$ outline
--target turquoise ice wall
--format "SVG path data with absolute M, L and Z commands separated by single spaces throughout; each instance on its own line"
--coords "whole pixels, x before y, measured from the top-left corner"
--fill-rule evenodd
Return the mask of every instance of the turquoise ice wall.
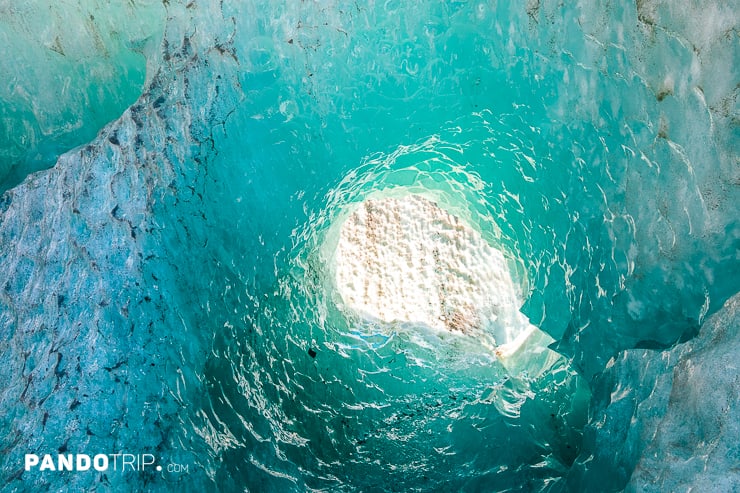
M 165 19 L 165 11 L 162 4 L 153 0 L 139 0 L 135 2 L 70 1 L 54 2 L 32 0 L 27 2 L 4 2 L 0 6 L 0 72 L 4 74 L 0 86 L 2 109 L 0 116 L 0 190 L 4 191 L 17 184 L 28 174 L 52 166 L 61 153 L 92 140 L 101 127 L 120 116 L 122 112 L 138 98 L 145 84 L 147 58 L 152 59 L 161 42 Z
M 56 106 L 43 105 L 59 122 L 84 120 L 88 134 L 50 131 L 50 156 L 99 136 L 3 194 L 0 221 L 0 313 L 3 428 L 10 430 L 1 443 L 3 484 L 13 492 L 50 488 L 156 489 L 281 491 L 315 489 L 374 491 L 617 491 L 626 487 L 648 444 L 645 431 L 667 408 L 665 401 L 647 401 L 652 391 L 670 394 L 671 346 L 695 337 L 707 318 L 738 290 L 737 39 L 737 10 L 721 4 L 642 2 L 596 6 L 537 1 L 515 6 L 499 2 L 429 2 L 252 4 L 247 2 L 142 4 L 124 17 L 146 37 L 164 31 L 162 45 L 130 45 L 148 56 L 146 77 L 139 58 L 116 82 L 96 79 L 78 64 L 56 66 L 41 56 L 37 65 L 85 73 L 92 86 L 103 84 L 117 102 L 98 117 L 91 98 L 62 92 Z M 469 343 L 445 336 L 424 347 L 401 333 L 360 335 L 334 305 L 319 249 L 325 229 L 345 202 L 389 186 L 430 189 L 506 251 L 525 290 L 524 314 L 556 340 L 555 348 L 568 359 L 543 380 L 508 374 Z M 191 465 L 190 473 L 50 474 L 22 471 L 22 456 L 29 451 L 115 452 L 124 448 Z M 34 158 L 13 166 L 19 177 L 53 162 Z M 9 143 L 7 163 L 24 161 Z M 140 89 L 143 93 L 116 121 L 112 121 Z M 631 430 L 619 443 L 608 438 L 626 427 Z M 12 118 L 35 125 L 25 109 Z M 123 15 L 112 6 L 95 17 Z M 3 29 L 17 29 L 12 12 Z

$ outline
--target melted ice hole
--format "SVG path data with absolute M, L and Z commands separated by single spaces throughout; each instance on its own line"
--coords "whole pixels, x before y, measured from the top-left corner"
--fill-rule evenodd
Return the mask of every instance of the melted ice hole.
M 536 333 L 542 335 L 518 309 L 522 304 L 503 253 L 489 244 L 480 233 L 430 200 L 419 195 L 408 195 L 400 198 L 369 199 L 361 203 L 342 224 L 334 257 L 335 283 L 345 307 L 364 318 L 376 322 L 418 324 L 432 329 L 476 337 L 503 358 L 516 353 Z

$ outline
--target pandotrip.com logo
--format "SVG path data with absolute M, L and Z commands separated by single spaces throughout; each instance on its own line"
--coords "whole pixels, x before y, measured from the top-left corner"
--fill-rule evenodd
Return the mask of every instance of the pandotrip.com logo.
M 142 454 L 122 453 L 114 454 L 45 454 L 41 455 L 33 454 L 25 454 L 25 461 L 24 465 L 25 471 L 56 472 L 68 471 L 77 472 L 91 471 L 106 472 L 140 472 L 155 471 L 159 472 L 166 471 L 170 473 L 189 473 L 189 465 L 172 462 L 158 461 L 153 454 L 146 453 Z

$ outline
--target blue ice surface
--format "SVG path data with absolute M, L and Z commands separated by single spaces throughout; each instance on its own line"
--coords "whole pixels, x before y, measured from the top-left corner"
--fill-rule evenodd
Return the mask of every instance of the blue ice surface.
M 3 14 L 0 23 L 0 72 L 5 75 L 0 83 L 0 100 L 2 107 L 0 122 L 0 193 L 18 184 L 30 173 L 51 167 L 62 153 L 92 140 L 101 127 L 115 119 L 139 97 L 145 82 L 147 60 L 160 46 L 166 16 L 163 5 L 151 2 L 104 5 L 83 1 L 60 4 L 43 0 L 30 0 L 19 4 L 3 6 Z
M 687 473 L 665 475 L 689 460 L 698 487 L 712 483 L 735 488 L 737 401 L 723 395 L 736 390 L 736 302 L 722 304 L 740 290 L 736 88 L 737 14 L 718 2 L 683 6 L 654 2 L 570 6 L 543 1 L 520 6 L 461 2 L 409 4 L 196 2 L 167 4 L 165 40 L 151 56 L 142 96 L 91 142 L 60 157 L 54 168 L 31 175 L 0 198 L 0 424 L 0 485 L 9 491 L 70 490 L 383 491 L 668 491 L 691 484 Z M 526 286 L 524 313 L 557 342 L 552 346 L 566 358 L 541 379 L 509 374 L 471 345 L 446 336 L 427 346 L 403 333 L 358 336 L 358 321 L 338 310 L 321 245 L 344 205 L 380 190 L 432 191 L 509 255 L 518 280 Z M 167 470 L 62 472 L 24 471 L 24 454 L 112 453 L 153 453 L 160 465 L 188 465 L 187 472 Z M 715 387 L 707 403 L 685 389 Z

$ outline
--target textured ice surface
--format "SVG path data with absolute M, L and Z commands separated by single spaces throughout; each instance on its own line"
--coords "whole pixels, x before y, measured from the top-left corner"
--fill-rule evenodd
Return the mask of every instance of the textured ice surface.
M 740 331 L 740 295 L 736 295 L 703 325 L 699 336 L 670 350 L 661 351 L 638 349 L 625 351 L 611 361 L 605 371 L 597 380 L 590 422 L 585 431 L 584 448 L 571 471 L 569 481 L 571 488 L 587 491 L 615 491 L 619 490 L 647 492 L 682 491 L 737 491 L 740 486 L 740 471 L 737 466 L 740 459 L 740 406 L 738 398 L 740 394 Z
M 138 0 L 134 2 L 111 2 L 95 0 L 68 0 L 60 2 L 1 0 L 0 5 L 0 103 L 0 192 L 18 183 L 31 172 L 52 166 L 61 153 L 92 140 L 102 126 L 117 118 L 140 96 L 145 82 L 146 56 L 152 57 L 161 42 L 165 19 L 162 2 L 151 0 Z
M 54 168 L 31 176 L 0 198 L 0 437 L 0 484 L 9 491 L 72 490 L 308 490 L 616 491 L 629 484 L 637 490 L 690 482 L 677 465 L 708 473 L 729 466 L 736 449 L 723 449 L 735 435 L 737 403 L 722 393 L 737 388 L 729 379 L 711 385 L 716 402 L 697 402 L 690 390 L 723 378 L 705 356 L 667 348 L 713 326 L 704 320 L 740 289 L 738 124 L 738 9 L 721 2 L 529 2 L 525 5 L 483 3 L 205 2 L 142 4 L 167 11 L 164 41 L 149 56 L 148 75 L 132 69 L 138 100 L 89 144 L 61 157 Z M 507 252 L 517 278 L 526 279 L 524 314 L 568 357 L 539 380 L 509 373 L 477 347 L 442 332 L 436 341 L 357 326 L 328 292 L 322 236 L 345 204 L 399 186 L 419 194 L 433 189 L 438 202 Z M 24 453 L 112 453 L 131 450 L 190 465 L 190 473 L 48 474 L 22 471 Z M 92 99 L 83 83 L 67 114 L 64 91 L 50 91 L 22 100 L 55 117 L 51 139 L 84 121 L 96 130 L 111 117 L 88 119 Z M 64 4 L 71 16 L 56 26 L 67 58 L 66 37 L 85 32 L 79 19 L 147 27 L 155 17 L 100 3 L 92 13 Z M 3 125 L 15 131 L 40 117 L 2 95 Z M 24 33 L 47 34 L 43 28 L 6 35 L 19 5 L 0 1 L 4 38 L 25 57 Z M 48 164 L 22 136 L 10 133 L 10 159 Z M 733 342 L 689 341 L 720 360 L 736 352 Z M 27 55 L 34 63 L 14 65 L 9 73 L 57 66 L 47 56 Z M 3 79 L 3 91 L 20 94 L 31 86 L 13 77 Z M 679 423 L 693 433 L 683 444 L 673 440 Z M 726 334 L 738 332 L 735 318 Z M 71 77 L 74 66 L 58 68 Z
M 740 304 L 740 295 L 736 295 L 727 302 L 724 307 L 705 323 L 698 338 L 674 349 L 670 357 L 676 364 L 667 369 L 674 374 L 671 388 L 658 388 L 655 394 L 662 394 L 661 404 L 667 404 L 667 410 L 647 419 L 655 419 L 656 427 L 645 426 L 640 438 L 645 447 L 628 486 L 627 491 L 734 491 L 740 489 L 740 387 Z
M 188 250 L 189 242 L 203 242 L 188 231 L 177 210 L 178 200 L 198 200 L 190 188 L 180 199 L 179 186 L 198 187 L 197 163 L 203 130 L 213 124 L 179 103 L 174 96 L 187 97 L 187 73 L 194 68 L 192 47 L 179 40 L 163 50 L 163 60 L 144 95 L 112 125 L 102 130 L 97 141 L 61 157 L 53 169 L 33 175 L 1 197 L 0 208 L 0 350 L 2 354 L 0 408 L 1 487 L 10 491 L 110 490 L 135 491 L 148 488 L 152 474 L 119 475 L 72 473 L 48 474 L 22 471 L 25 453 L 113 453 L 132 450 L 170 456 L 172 461 L 207 464 L 210 458 L 193 456 L 199 436 L 181 425 L 189 418 L 180 412 L 196 404 L 200 391 L 195 375 L 204 363 L 198 335 L 178 307 L 190 303 L 185 274 L 174 259 Z M 201 485 L 208 469 L 204 465 L 188 476 L 189 485 Z M 219 115 L 217 107 L 202 99 L 198 110 L 211 109 L 209 116 Z M 162 490 L 172 489 L 172 478 L 159 484 Z
M 629 491 L 734 491 L 740 487 L 740 408 L 737 403 L 740 398 L 740 330 L 740 296 L 736 295 L 727 302 L 724 307 L 704 324 L 698 338 L 673 350 L 670 358 L 677 363 L 668 370 L 673 372 L 673 384 L 670 389 L 659 389 L 661 394 L 668 395 L 667 411 L 660 418 L 653 434 L 642 433 L 644 449 L 628 486 Z
M 429 200 L 416 194 L 398 198 L 369 199 L 360 204 L 341 224 L 333 265 L 337 288 L 346 306 L 364 317 L 385 322 L 412 322 L 430 328 L 470 335 L 503 353 L 513 352 L 534 329 L 519 311 L 522 302 L 502 252 L 489 245 L 479 233 Z

